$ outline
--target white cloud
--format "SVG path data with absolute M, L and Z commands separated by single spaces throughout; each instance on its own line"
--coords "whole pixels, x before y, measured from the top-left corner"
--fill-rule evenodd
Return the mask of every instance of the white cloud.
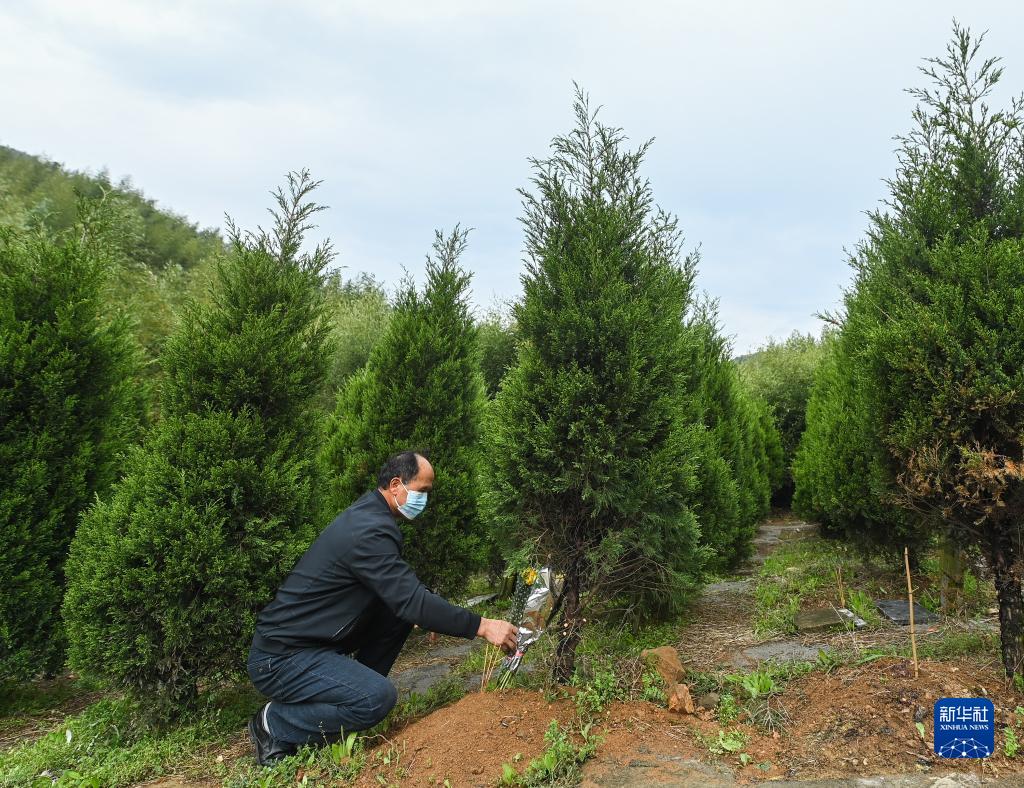
M 954 12 L 977 29 L 991 28 L 987 51 L 1006 56 L 1006 82 L 1024 85 L 1016 38 L 1024 18 L 1020 3 L 976 3 L 967 14 L 953 2 L 632 3 L 606 2 L 527 3 L 435 2 L 159 2 L 41 0 L 0 8 L 1 142 L 81 168 L 109 167 L 115 177 L 128 174 L 151 196 L 205 224 L 218 223 L 226 210 L 245 225 L 263 221 L 268 191 L 287 170 L 308 165 L 324 182 L 324 230 L 336 238 L 343 263 L 395 282 L 403 264 L 419 272 L 435 226 L 473 225 L 469 254 L 478 302 L 518 294 L 521 244 L 516 189 L 529 179 L 528 156 L 544 156 L 549 138 L 568 129 L 573 79 L 589 90 L 608 122 L 623 126 L 634 141 L 656 136 L 647 168 L 659 203 L 678 214 L 690 242 L 705 249 L 700 284 L 720 299 L 722 319 L 740 351 L 795 329 L 816 330 L 811 311 L 832 306 L 849 276 L 843 248 L 855 244 L 894 167 L 891 136 L 908 128 L 911 102 L 901 89 L 919 82 L 920 59 L 942 51 Z

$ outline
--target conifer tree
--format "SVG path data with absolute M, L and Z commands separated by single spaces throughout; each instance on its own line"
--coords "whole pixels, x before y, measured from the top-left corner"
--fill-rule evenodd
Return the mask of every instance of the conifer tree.
M 328 360 L 327 325 L 323 318 L 323 271 L 332 254 L 327 243 L 308 255 L 301 252 L 302 239 L 319 207 L 308 199 L 316 185 L 304 171 L 289 176 L 287 193 L 277 190 L 273 231 L 243 235 L 231 224 L 232 250 L 219 264 L 209 301 L 190 305 L 164 351 L 165 381 L 162 393 L 162 420 L 126 459 L 124 478 L 88 511 L 75 538 L 68 564 L 69 585 L 63 609 L 70 636 L 69 661 L 77 670 L 152 696 L 154 711 L 173 716 L 195 700 L 201 686 L 218 677 L 235 675 L 244 663 L 256 613 L 271 597 L 315 530 L 316 458 L 319 416 L 311 404 L 322 386 Z
M 781 449 L 776 428 L 763 405 L 742 385 L 736 366 L 729 357 L 729 346 L 717 325 L 717 304 L 702 300 L 687 328 L 696 338 L 697 353 L 688 363 L 689 388 L 695 407 L 690 416 L 706 427 L 697 465 L 698 485 L 692 505 L 700 522 L 701 542 L 710 549 L 710 564 L 718 570 L 734 568 L 751 554 L 757 523 L 767 514 L 772 481 L 781 478 Z
M 962 545 L 975 545 L 984 553 L 993 572 L 999 604 L 1003 663 L 1007 674 L 1016 675 L 1024 665 L 1024 550 L 1019 529 L 1024 510 L 1024 415 L 1020 394 L 1024 389 L 1024 346 L 1021 311 L 1024 289 L 1024 97 L 1013 99 L 1006 110 L 993 110 L 987 103 L 1002 74 L 997 58 L 979 59 L 980 39 L 957 25 L 944 57 L 931 59 L 923 70 L 933 86 L 910 91 L 918 100 L 913 131 L 901 139 L 898 167 L 886 210 L 873 212 L 868 237 L 853 259 L 856 281 L 845 302 L 842 339 L 867 432 L 883 452 L 884 503 L 902 505 L 917 530 L 938 530 Z
M 824 341 L 824 356 L 816 370 L 807 406 L 806 423 L 793 463 L 795 490 L 792 507 L 798 515 L 819 522 L 825 535 L 849 541 L 865 552 L 880 553 L 901 562 L 904 545 L 910 548 L 911 559 L 915 562 L 926 537 L 914 524 L 907 512 L 892 504 L 892 481 L 888 473 L 886 450 L 871 421 L 863 384 L 857 375 L 852 352 L 846 345 L 849 340 L 838 334 L 831 334 Z
M 534 161 L 533 190 L 522 190 L 527 258 L 523 300 L 513 308 L 521 342 L 516 366 L 508 373 L 488 413 L 484 490 L 497 531 L 512 537 L 516 546 L 564 575 L 564 588 L 556 604 L 563 628 L 554 670 L 557 680 L 570 679 L 584 617 L 598 605 L 622 601 L 644 614 L 677 610 L 697 581 L 704 557 L 695 516 L 687 504 L 695 483 L 695 456 L 701 426 L 686 419 L 686 359 L 692 352 L 683 322 L 692 297 L 693 259 L 682 260 L 676 221 L 654 207 L 651 187 L 639 171 L 650 142 L 628 152 L 622 131 L 600 123 L 582 93 L 576 91 L 574 131 L 554 139 L 550 157 Z
M 806 411 L 815 372 L 823 356 L 822 343 L 812 335 L 795 332 L 781 342 L 771 340 L 754 354 L 743 359 L 739 369 L 748 387 L 768 404 L 782 441 L 784 475 L 780 483 L 775 503 L 785 506 L 791 505 L 794 488 L 792 466 L 800 439 L 806 427 Z
M 469 275 L 458 264 L 466 245 L 467 232 L 457 227 L 448 236 L 437 232 L 432 255 L 427 258 L 426 284 L 422 293 L 408 280 L 399 291 L 388 326 L 371 353 L 366 366 L 352 377 L 339 395 L 324 454 L 324 468 L 332 482 L 332 516 L 376 484 L 376 473 L 388 456 L 402 450 L 415 449 L 427 453 L 436 473 L 428 508 L 413 522 L 403 522 L 403 555 L 423 582 L 437 593 L 452 596 L 465 589 L 469 571 L 482 565 L 485 554 L 485 534 L 478 512 L 477 458 L 484 395 L 476 348 L 477 335 L 468 300 Z
M 90 241 L 92 229 L 82 225 L 61 241 L 0 230 L 0 579 L 0 678 L 26 678 L 61 667 L 65 640 L 59 616 L 64 587 L 64 562 L 80 516 L 95 494 L 105 492 L 119 471 L 118 456 L 137 435 L 143 404 L 131 383 L 139 364 L 139 352 L 131 338 L 131 326 L 120 313 L 110 317 L 105 306 L 105 290 L 112 274 L 109 262 Z
M 478 341 L 481 369 L 488 398 L 493 398 L 510 368 L 514 365 L 516 357 L 516 328 L 500 309 L 494 308 L 478 324 Z

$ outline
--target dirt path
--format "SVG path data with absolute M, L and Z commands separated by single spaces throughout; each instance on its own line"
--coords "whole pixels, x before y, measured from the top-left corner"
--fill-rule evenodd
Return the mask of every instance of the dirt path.
M 814 639 L 766 637 L 755 634 L 753 623 L 755 606 L 754 595 L 755 574 L 766 558 L 783 542 L 812 536 L 818 533 L 817 525 L 790 518 L 780 518 L 762 522 L 754 541 L 755 555 L 738 574 L 742 578 L 707 585 L 693 612 L 691 621 L 682 632 L 677 648 L 684 665 L 695 670 L 706 671 L 724 668 L 753 668 L 760 661 L 771 659 L 786 661 L 816 659 L 819 649 L 829 647 L 826 642 Z

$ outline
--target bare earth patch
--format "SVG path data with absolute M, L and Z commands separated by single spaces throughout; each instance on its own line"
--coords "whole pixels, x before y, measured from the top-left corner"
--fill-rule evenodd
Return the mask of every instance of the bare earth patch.
M 568 721 L 575 710 L 572 702 L 564 699 L 549 704 L 540 692 L 511 690 L 469 694 L 456 703 L 407 726 L 370 751 L 367 766 L 356 785 L 379 787 L 378 773 L 392 784 L 400 779 L 403 785 L 440 785 L 446 779 L 454 786 L 494 785 L 501 776 L 503 763 L 514 763 L 520 771 L 546 748 L 544 734 L 551 719 Z M 391 752 L 391 764 L 381 766 L 381 757 Z

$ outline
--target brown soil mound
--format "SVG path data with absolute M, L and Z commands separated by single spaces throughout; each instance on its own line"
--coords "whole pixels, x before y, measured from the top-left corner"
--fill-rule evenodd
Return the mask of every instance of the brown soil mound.
M 937 757 L 932 750 L 934 701 L 944 697 L 988 697 L 994 702 L 996 716 L 996 754 L 984 761 L 986 770 L 1024 772 L 1024 763 L 1007 758 L 1002 751 L 1002 727 L 1013 722 L 1013 711 L 1024 699 L 1009 685 L 995 667 L 962 661 L 957 663 L 922 661 L 919 678 L 915 679 L 910 661 L 889 658 L 858 667 L 850 667 L 828 675 L 810 675 L 792 683 L 785 693 L 793 720 L 785 740 L 785 757 L 791 775 L 843 775 L 906 772 L 937 767 L 976 771 L 981 767 L 977 761 L 953 761 Z M 924 724 L 925 736 L 920 737 L 915 722 Z
M 782 778 L 799 779 L 916 773 L 981 772 L 992 774 L 1024 773 L 1024 759 L 1010 759 L 1002 752 L 1002 727 L 1014 722 L 1013 710 L 1024 700 L 1002 677 L 997 666 L 963 660 L 955 662 L 922 662 L 920 678 L 915 679 L 910 661 L 890 657 L 859 666 L 843 666 L 830 674 L 814 673 L 791 682 L 773 701 L 783 706 L 783 729 L 773 735 L 743 720 L 723 727 L 711 712 L 701 710 L 695 715 L 679 715 L 645 702 L 612 704 L 592 730 L 602 741 L 597 754 L 584 768 L 585 785 L 618 785 L 632 768 L 699 761 L 710 765 L 730 781 L 755 782 Z M 358 785 L 379 786 L 378 774 L 392 784 L 471 786 L 494 785 L 501 776 L 503 763 L 513 763 L 519 772 L 546 748 L 544 734 L 552 718 L 568 724 L 576 711 L 571 700 L 546 701 L 540 693 L 514 690 L 471 695 L 406 727 L 372 750 Z M 933 705 L 939 697 L 990 697 L 996 707 L 997 753 L 982 762 L 939 759 L 932 751 Z M 711 752 L 720 732 L 738 729 L 747 737 L 741 753 Z M 923 739 L 915 722 L 925 725 Z
M 503 763 L 513 763 L 519 771 L 546 749 L 544 734 L 552 718 L 564 723 L 572 717 L 575 708 L 570 700 L 561 700 L 549 704 L 540 693 L 521 690 L 470 693 L 456 703 L 405 727 L 369 753 L 368 761 L 357 786 L 379 786 L 378 774 L 390 783 L 401 781 L 403 785 L 443 785 L 446 779 L 452 787 L 494 785 L 501 776 Z
M 1013 709 L 1024 701 L 992 666 L 963 663 L 922 662 L 920 677 L 915 680 L 911 663 L 898 659 L 884 659 L 861 666 L 842 668 L 829 675 L 815 673 L 791 682 L 779 699 L 789 720 L 777 738 L 745 722 L 722 727 L 710 714 L 680 716 L 641 702 L 611 707 L 603 731 L 604 741 L 595 759 L 585 767 L 586 784 L 602 784 L 610 773 L 622 774 L 622 767 L 696 760 L 728 766 L 740 782 L 758 782 L 775 778 L 818 778 L 915 773 L 980 772 L 999 774 L 1024 772 L 1024 761 L 1007 758 L 1002 750 L 1002 727 L 1013 722 Z M 982 761 L 941 759 L 932 752 L 934 702 L 941 697 L 973 697 L 986 696 L 993 700 L 996 711 L 996 754 Z M 741 730 L 748 738 L 743 750 L 750 759 L 743 767 L 738 754 L 712 755 L 709 745 L 723 728 Z M 925 725 L 923 740 L 914 723 Z

